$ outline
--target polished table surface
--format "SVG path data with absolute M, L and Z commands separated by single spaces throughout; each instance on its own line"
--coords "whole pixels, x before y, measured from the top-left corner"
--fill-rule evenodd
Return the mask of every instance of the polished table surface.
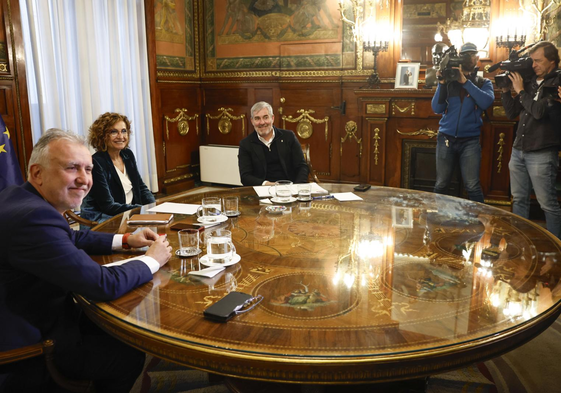
M 546 329 L 561 312 L 559 276 L 560 242 L 541 227 L 503 210 L 457 198 L 409 190 L 377 187 L 359 195 L 364 201 L 315 200 L 305 203 L 291 203 L 283 214 L 271 214 L 261 205 L 253 187 L 175 196 L 167 201 L 199 204 L 203 196 L 239 195 L 241 216 L 226 221 L 241 261 L 210 280 L 187 275 L 190 270 L 199 268 L 198 257 L 187 259 L 174 256 L 152 281 L 111 302 L 95 303 L 79 297 L 84 309 L 100 326 L 129 344 L 162 358 L 219 374 L 259 380 L 316 383 L 357 383 L 399 380 L 438 373 L 497 356 L 522 344 Z M 203 311 L 232 291 L 264 296 L 264 300 L 254 309 L 225 323 L 216 323 L 203 318 Z M 118 216 L 96 227 L 98 231 L 122 233 L 134 230 L 123 217 Z M 131 252 L 93 258 L 102 264 L 131 257 Z M 158 227 L 157 232 L 166 233 L 175 251 L 178 247 L 177 234 L 167 226 Z M 350 185 L 321 184 L 331 192 L 353 191 Z M 174 222 L 186 217 L 176 214 Z

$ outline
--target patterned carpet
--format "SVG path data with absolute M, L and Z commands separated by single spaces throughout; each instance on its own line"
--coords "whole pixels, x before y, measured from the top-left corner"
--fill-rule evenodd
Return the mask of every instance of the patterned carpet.
M 530 342 L 500 357 L 451 372 L 432 376 L 429 380 L 427 393 L 453 393 L 457 392 L 468 393 L 472 392 L 483 393 L 522 393 L 561 392 L 561 319 L 558 319 L 550 328 Z M 208 373 L 183 367 L 152 357 L 148 355 L 143 375 L 137 381 L 131 393 L 156 393 L 169 392 L 208 393 L 225 393 L 230 392 L 219 375 L 210 377 Z M 303 392 L 312 393 L 330 392 L 334 390 L 327 387 L 317 386 L 312 387 L 308 386 L 300 389 L 292 389 L 293 393 Z M 412 390 L 362 389 L 347 386 L 340 391 L 355 393 L 365 391 L 412 392 Z

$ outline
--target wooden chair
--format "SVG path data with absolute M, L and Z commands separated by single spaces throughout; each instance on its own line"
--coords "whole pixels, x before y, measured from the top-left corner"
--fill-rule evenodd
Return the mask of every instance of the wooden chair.
M 93 381 L 86 381 L 70 380 L 66 378 L 59 372 L 54 363 L 54 340 L 46 340 L 40 343 L 16 349 L 0 352 L 0 365 L 4 365 L 20 361 L 38 356 L 44 355 L 46 366 L 51 377 L 56 384 L 66 390 L 73 392 L 95 392 Z
M 83 218 L 75 213 L 73 210 L 67 210 L 64 212 L 64 216 L 68 223 L 71 225 L 75 223 L 79 223 L 80 224 L 91 228 L 95 226 L 99 223 L 97 221 L 93 221 Z
M 310 153 L 310 149 L 309 144 L 301 144 L 302 152 L 303 150 L 304 157 L 308 165 L 309 171 L 308 180 L 309 182 L 313 182 L 320 183 L 320 182 L 315 171 L 312 166 L 311 162 Z

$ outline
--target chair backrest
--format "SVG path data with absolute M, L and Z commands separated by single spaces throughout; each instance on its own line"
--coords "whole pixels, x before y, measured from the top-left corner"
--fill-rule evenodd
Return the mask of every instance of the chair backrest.
M 78 223 L 85 226 L 90 227 L 90 228 L 95 226 L 99 223 L 97 221 L 93 221 L 83 218 L 75 213 L 75 212 L 71 210 L 67 210 L 64 212 L 64 216 L 68 223 L 71 225 Z
M 59 372 L 54 363 L 54 340 L 45 340 L 43 342 L 16 349 L 0 352 L 0 365 L 3 365 L 20 361 L 34 357 L 44 355 L 46 366 L 52 379 L 57 385 L 70 392 L 95 392 L 93 381 L 70 380 L 66 378 Z
M 308 165 L 309 171 L 308 177 L 308 181 L 313 182 L 320 183 L 320 182 L 314 169 L 311 163 L 310 153 L 310 149 L 309 144 L 301 144 L 302 149 L 304 156 L 305 159 Z

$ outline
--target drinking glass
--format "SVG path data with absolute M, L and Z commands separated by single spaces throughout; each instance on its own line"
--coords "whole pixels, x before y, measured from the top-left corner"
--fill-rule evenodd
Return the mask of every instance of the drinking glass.
M 179 246 L 179 256 L 193 256 L 198 255 L 201 251 L 199 247 L 199 240 L 200 236 L 199 234 L 199 230 L 195 229 L 183 229 L 178 232 Z
M 300 184 L 296 187 L 298 187 L 298 200 L 301 201 L 309 201 L 312 199 L 311 194 L 311 184 L 307 183 L 303 184 Z
M 239 215 L 240 213 L 238 209 L 238 207 L 239 201 L 237 196 L 227 196 L 223 198 L 223 211 L 225 215 L 230 217 Z
M 279 202 L 289 202 L 292 194 L 291 187 L 293 183 L 291 181 L 285 180 L 280 180 L 276 182 L 275 183 L 275 195 Z
M 223 229 L 219 229 L 211 232 L 207 239 L 207 255 L 208 261 L 217 264 L 222 264 L 229 263 L 236 253 L 236 249 L 232 241 L 232 236 L 231 231 Z
M 204 221 L 209 222 L 215 222 L 221 214 L 221 198 L 217 197 L 208 197 L 202 199 L 202 203 L 197 212 L 197 217 L 203 217 Z

